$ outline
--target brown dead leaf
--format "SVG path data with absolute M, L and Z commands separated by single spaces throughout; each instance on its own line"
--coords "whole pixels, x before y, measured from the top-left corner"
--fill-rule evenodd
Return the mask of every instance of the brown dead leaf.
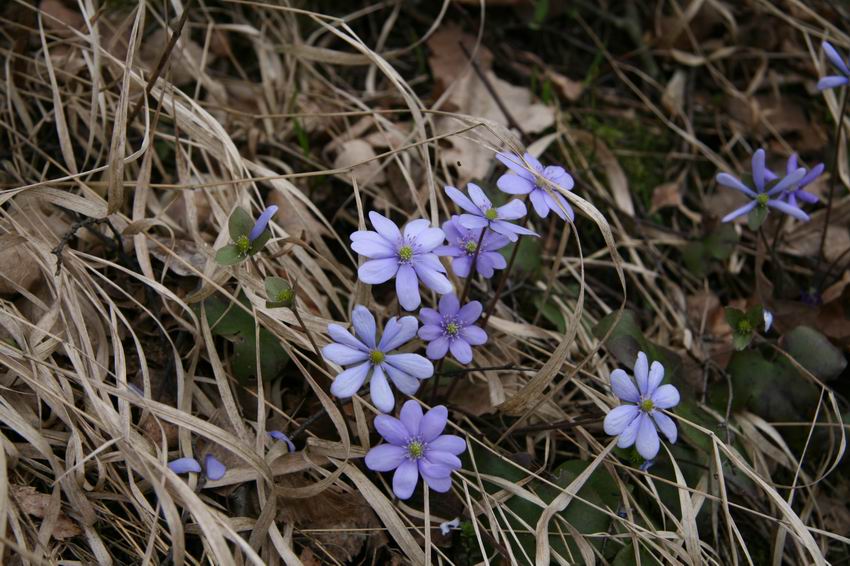
M 608 182 L 614 201 L 618 208 L 630 216 L 634 216 L 634 206 L 626 175 L 616 157 L 602 140 L 588 132 L 576 130 L 572 132 L 578 141 L 592 148 L 605 171 Z
M 676 114 L 683 114 L 684 102 L 684 94 L 686 82 L 686 73 L 680 69 L 675 72 L 673 76 L 667 84 L 662 95 L 662 105 L 670 112 Z
M 42 0 L 39 4 L 39 9 L 44 15 L 43 19 L 45 28 L 60 37 L 70 37 L 74 34 L 69 28 L 75 29 L 79 31 L 83 31 L 85 27 L 85 21 L 79 10 L 72 7 L 67 3 L 61 0 Z
M 364 163 L 353 168 L 352 173 L 360 186 L 367 183 L 372 184 L 385 182 L 386 176 L 379 161 L 374 159 L 377 155 L 373 147 L 366 141 L 362 139 L 353 139 L 341 143 L 339 152 L 334 161 L 334 168 L 343 168 L 358 164 Z
M 439 95 L 463 75 L 471 71 L 468 59 L 460 46 L 462 44 L 471 55 L 476 43 L 476 37 L 463 32 L 460 27 L 454 24 L 449 24 L 440 28 L 427 40 L 427 44 L 431 51 L 428 61 L 434 78 L 435 94 Z M 475 53 L 477 63 L 482 70 L 488 70 L 492 67 L 493 53 L 482 44 Z
M 812 225 L 812 229 L 800 231 L 781 248 L 784 252 L 801 257 L 814 257 L 818 255 L 822 229 Z M 824 256 L 828 262 L 832 262 L 839 258 L 850 246 L 850 233 L 846 226 L 832 224 L 828 227 L 824 247 Z
M 48 510 L 51 505 L 51 495 L 39 492 L 33 487 L 10 484 L 10 494 L 21 510 L 28 515 L 41 519 L 48 515 Z M 66 515 L 60 512 L 53 530 L 52 535 L 56 540 L 64 540 L 82 534 L 80 527 Z
M 519 51 L 515 53 L 517 61 L 511 65 L 514 70 L 526 77 L 530 77 L 542 69 L 544 77 L 550 81 L 561 95 L 570 102 L 574 102 L 580 98 L 584 91 L 585 85 L 580 81 L 576 81 L 553 69 L 541 58 L 532 52 L 526 51 Z
M 42 276 L 39 267 L 25 247 L 27 241 L 25 237 L 11 233 L 0 235 L 0 295 L 9 295 L 17 293 L 19 288 L 30 290 Z
M 679 189 L 679 184 L 675 182 L 669 182 L 660 185 L 653 189 L 651 206 L 650 211 L 652 213 L 663 208 L 674 207 L 678 207 L 682 204 L 681 195 Z

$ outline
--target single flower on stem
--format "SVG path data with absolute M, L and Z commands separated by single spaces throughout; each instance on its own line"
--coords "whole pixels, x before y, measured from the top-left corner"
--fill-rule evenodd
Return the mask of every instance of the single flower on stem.
M 471 346 L 484 345 L 488 338 L 485 331 L 474 324 L 479 318 L 483 309 L 481 303 L 477 301 L 472 301 L 461 307 L 458 298 L 453 294 L 447 294 L 442 296 L 439 303 L 439 310 L 428 308 L 421 309 L 419 316 L 424 325 L 420 328 L 418 333 L 419 337 L 429 343 L 426 350 L 426 356 L 432 360 L 438 360 L 444 358 L 449 351 L 456 360 L 462 364 L 469 364 L 473 358 Z
M 494 207 L 481 188 L 477 184 L 469 183 L 468 188 L 469 197 L 455 187 L 445 186 L 445 193 L 466 213 L 459 215 L 459 223 L 462 227 L 472 230 L 488 228 L 507 237 L 510 241 L 515 242 L 520 235 L 538 236 L 535 232 L 528 229 L 509 222 L 524 217 L 527 212 L 526 206 L 522 201 L 515 199 L 500 207 Z
M 334 342 L 321 349 L 324 359 L 341 366 L 351 366 L 336 377 L 331 386 L 331 393 L 336 397 L 346 399 L 354 396 L 370 376 L 370 393 L 372 401 L 379 410 L 386 413 L 392 411 L 395 401 L 393 393 L 387 380 L 388 376 L 398 390 L 408 395 L 416 394 L 421 380 L 431 377 L 435 371 L 432 362 L 420 355 L 411 353 L 391 353 L 415 337 L 419 326 L 416 317 L 406 316 L 399 319 L 395 317 L 388 320 L 380 341 L 376 340 L 377 329 L 374 317 L 363 305 L 356 305 L 352 313 L 353 335 L 337 324 L 328 324 L 328 332 Z
M 268 228 L 269 220 L 278 211 L 278 206 L 273 205 L 266 208 L 255 222 L 247 211 L 240 207 L 235 208 L 228 221 L 228 228 L 232 243 L 218 249 L 215 258 L 220 265 L 232 265 L 240 262 L 260 251 L 271 237 L 271 232 Z
M 539 181 L 542 179 L 567 191 L 571 191 L 575 185 L 572 176 L 561 166 L 543 166 L 540 161 L 529 153 L 525 153 L 523 158 L 532 170 L 527 169 L 522 160 L 515 154 L 502 152 L 496 154 L 496 158 L 511 170 L 499 178 L 497 182 L 499 189 L 506 193 L 519 195 L 528 194 L 535 212 L 542 218 L 546 218 L 550 210 L 564 220 L 574 221 L 574 214 L 573 210 L 564 197 L 553 187 L 547 187 Z
M 833 46 L 828 41 L 822 41 L 822 48 L 828 59 L 835 69 L 839 71 L 841 75 L 834 75 L 822 77 L 817 84 L 817 88 L 822 91 L 845 85 L 850 81 L 850 69 L 845 61 Z
M 435 406 L 423 415 L 422 408 L 416 400 L 409 400 L 402 406 L 399 419 L 386 415 L 376 415 L 374 422 L 375 428 L 387 442 L 374 447 L 366 455 L 365 464 L 372 471 L 385 472 L 395 470 L 393 478 L 393 491 L 398 498 L 404 500 L 411 497 L 421 475 L 430 489 L 440 493 L 448 492 L 451 487 L 451 473 L 461 468 L 462 464 L 458 456 L 466 450 L 466 441 L 457 435 L 442 434 L 448 419 L 448 412 L 445 406 Z
M 412 311 L 419 307 L 421 300 L 419 288 L 419 280 L 429 288 L 440 294 L 451 292 L 453 287 L 445 274 L 446 270 L 433 250 L 444 243 L 445 236 L 441 228 L 432 228 L 426 219 L 413 220 L 404 227 L 403 233 L 391 220 L 372 210 L 368 216 L 376 231 L 357 231 L 351 234 L 352 248 L 355 252 L 370 259 L 361 265 L 358 270 L 358 276 L 361 281 L 368 284 L 381 284 L 395 277 L 399 303 L 405 310 Z
M 639 352 L 634 368 L 634 376 L 637 383 L 637 388 L 626 372 L 618 368 L 611 373 L 611 385 L 613 393 L 626 403 L 612 409 L 604 419 L 604 429 L 607 434 L 614 436 L 619 435 L 618 446 L 623 449 L 635 445 L 639 454 L 646 460 L 653 460 L 660 449 L 659 435 L 656 428 L 662 432 L 671 443 L 675 443 L 677 436 L 677 429 L 674 421 L 660 410 L 672 408 L 679 403 L 680 397 L 678 390 L 671 384 L 661 385 L 664 375 L 664 368 L 658 361 L 654 361 L 650 369 L 645 352 Z
M 439 256 L 447 256 L 452 258 L 452 269 L 456 276 L 463 278 L 468 277 L 471 271 L 474 258 L 477 272 L 486 278 L 492 277 L 495 269 L 504 269 L 507 263 L 503 255 L 497 251 L 511 243 L 507 237 L 485 229 L 485 234 L 481 235 L 482 229 L 470 230 L 460 225 L 458 216 L 454 216 L 443 224 L 443 230 L 449 244 L 440 246 L 433 251 Z
M 786 190 L 782 197 L 792 206 L 799 207 L 798 200 L 811 204 L 820 202 L 817 196 L 804 190 L 805 187 L 811 183 L 821 175 L 825 168 L 824 163 L 819 163 L 810 170 L 807 170 L 804 176 L 797 184 Z M 790 175 L 800 168 L 798 164 L 798 156 L 795 152 L 788 159 L 786 166 L 786 175 Z
M 768 207 L 773 208 L 800 220 L 808 221 L 809 217 L 804 211 L 782 200 L 784 191 L 799 183 L 806 173 L 806 169 L 802 168 L 797 169 L 780 180 L 772 187 L 766 190 L 765 184 L 773 174 L 765 168 L 765 153 L 763 149 L 759 149 L 752 156 L 752 171 L 755 190 L 742 183 L 739 179 L 728 173 L 721 173 L 716 176 L 716 180 L 720 185 L 735 189 L 754 200 L 728 214 L 721 221 L 728 222 L 745 214 L 750 214 L 748 222 L 751 229 L 756 230 L 760 227 L 767 215 Z

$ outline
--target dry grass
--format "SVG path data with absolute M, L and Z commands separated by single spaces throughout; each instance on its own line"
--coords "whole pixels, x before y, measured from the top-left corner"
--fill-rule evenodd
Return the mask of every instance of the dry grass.
M 524 147 L 521 139 L 500 123 L 452 111 L 450 89 L 435 102 L 421 98 L 424 77 L 414 64 L 431 32 L 444 28 L 447 1 L 404 48 L 387 48 L 406 12 L 401 3 L 366 4 L 343 19 L 280 3 L 229 0 L 198 3 L 156 83 L 148 82 L 167 42 L 166 24 L 178 22 L 172 3 L 82 0 L 73 6 L 13 0 L 0 18 L 2 163 L 0 359 L 0 553 L 7 563 L 130 563 L 299 564 L 363 562 L 465 563 L 436 526 L 458 515 L 471 523 L 463 552 L 490 563 L 605 563 L 622 546 L 619 563 L 754 564 L 825 564 L 850 541 L 830 498 L 847 497 L 847 480 L 836 472 L 846 448 L 841 399 L 803 367 L 796 367 L 819 391 L 811 422 L 775 423 L 746 411 L 722 414 L 703 404 L 700 421 L 676 415 L 685 446 L 699 447 L 706 464 L 683 462 L 666 449 L 673 476 L 641 471 L 616 457 L 596 418 L 616 402 L 606 382 L 618 362 L 591 330 L 604 316 L 638 304 L 650 323 L 643 334 L 680 354 L 697 381 L 724 377 L 706 354 L 706 310 L 694 323 L 685 305 L 709 283 L 684 271 L 672 254 L 689 241 L 681 226 L 666 228 L 635 218 L 644 205 L 617 179 L 617 147 L 607 150 L 566 111 L 558 110 L 552 133 L 534 144 L 576 171 L 580 186 L 568 197 L 582 219 L 559 234 L 546 222 L 536 225 L 544 237 L 539 280 L 519 276 L 490 319 L 491 342 L 476 357 L 479 367 L 519 366 L 528 369 L 466 373 L 449 404 L 454 425 L 473 447 L 471 465 L 456 475 L 452 495 L 398 502 L 384 478 L 362 467 L 374 408 L 360 397 L 341 412 L 327 392 L 330 375 L 290 310 L 266 308 L 261 271 L 297 280 L 302 314 L 309 332 L 325 344 L 327 322 L 347 320 L 351 304 L 367 303 L 380 318 L 396 314 L 390 295 L 359 284 L 347 237 L 373 208 L 403 217 L 447 218 L 450 209 L 440 187 L 469 180 L 446 151 L 458 139 L 491 149 Z M 613 75 L 599 90 L 602 104 L 617 119 L 617 104 L 673 140 L 671 178 L 685 179 L 702 195 L 714 167 L 737 170 L 748 133 L 725 123 L 695 123 L 685 108 L 660 106 L 665 86 L 609 53 L 594 24 L 580 23 Z M 280 380 L 240 383 L 234 374 L 232 348 L 205 316 L 211 296 L 224 296 L 272 335 L 290 359 Z M 236 205 L 256 212 L 269 202 L 281 204 L 271 242 L 256 263 L 225 270 L 213 262 L 214 249 L 227 243 L 227 218 Z M 805 65 L 818 64 L 816 47 L 822 33 L 846 48 L 849 38 L 801 2 L 747 2 L 747 9 L 771 12 L 811 46 Z M 222 481 L 176 476 L 165 465 L 171 458 L 215 454 L 229 466 Z M 698 52 L 700 72 L 708 73 L 731 99 L 753 100 L 730 76 L 737 72 L 727 56 Z M 293 430 L 309 416 L 324 411 L 329 417 L 306 429 L 293 455 L 267 438 L 266 430 Z M 608 519 L 607 532 L 581 531 L 560 512 L 581 503 Z M 522 286 L 538 290 L 564 322 L 563 332 L 515 298 Z M 603 472 L 614 482 L 617 507 L 586 497 L 582 487 Z M 744 240 L 728 268 L 767 256 L 761 241 Z M 782 435 L 791 425 L 809 432 L 803 453 L 790 449 Z M 566 458 L 588 463 L 568 482 L 550 473 Z M 754 118 L 779 145 L 789 146 L 766 113 Z M 720 12 L 720 25 L 735 27 L 738 15 L 712 1 Z M 369 138 L 371 156 L 358 146 L 342 160 L 346 142 Z M 519 500 L 536 510 L 534 524 L 511 503 Z M 572 425 L 522 432 L 529 425 L 576 422 Z M 537 546 L 515 544 L 521 534 L 533 533 Z M 378 26 L 369 38 L 358 34 L 366 21 Z M 573 542 L 552 552 L 561 536 Z M 472 290 L 487 298 L 488 286 Z

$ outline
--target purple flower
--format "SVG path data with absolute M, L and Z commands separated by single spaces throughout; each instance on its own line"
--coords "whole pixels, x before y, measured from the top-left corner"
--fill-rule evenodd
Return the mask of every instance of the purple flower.
M 488 230 L 481 239 L 481 230 L 469 230 L 460 225 L 458 216 L 453 216 L 452 219 L 443 224 L 443 230 L 449 243 L 438 247 L 433 251 L 439 256 L 447 256 L 452 257 L 452 269 L 457 276 L 464 278 L 470 274 L 473 260 L 476 256 L 476 249 L 479 253 L 475 258 L 476 271 L 486 278 L 492 277 L 495 269 L 504 269 L 507 263 L 503 255 L 496 251 L 509 244 L 510 240 L 506 237 Z M 479 240 L 481 244 L 479 250 Z
M 459 436 L 441 434 L 447 423 L 448 412 L 445 406 L 436 406 L 423 415 L 422 407 L 415 400 L 409 400 L 402 406 L 399 419 L 386 415 L 376 415 L 374 422 L 375 428 L 388 443 L 373 447 L 365 457 L 366 466 L 371 470 L 382 472 L 395 470 L 393 478 L 393 491 L 400 500 L 408 499 L 415 489 L 420 474 L 431 490 L 442 493 L 449 491 L 451 484 L 451 473 L 463 466 L 458 456 L 466 450 L 466 442 Z
M 266 229 L 271 218 L 278 210 L 278 206 L 272 205 L 265 209 L 255 223 L 248 236 L 249 242 L 253 242 L 259 238 Z
M 516 154 L 504 153 L 496 153 L 496 158 L 512 171 L 502 175 L 497 182 L 497 186 L 504 192 L 511 194 L 528 194 L 534 209 L 541 218 L 547 217 L 550 210 L 563 219 L 574 220 L 574 212 L 563 196 L 555 189 L 550 186 L 547 191 L 545 184 L 540 184 L 538 176 L 566 191 L 572 190 L 574 186 L 574 181 L 572 177 L 562 166 L 543 166 L 540 161 L 529 153 L 525 153 L 523 157 L 525 162 L 531 167 L 530 171 Z
M 480 302 L 474 301 L 469 302 L 461 308 L 457 297 L 453 294 L 446 294 L 441 297 L 439 304 L 439 311 L 429 308 L 421 309 L 419 316 L 424 325 L 419 330 L 418 336 L 428 342 L 426 353 L 427 357 L 432 360 L 444 358 L 449 350 L 457 361 L 463 364 L 471 363 L 473 356 L 471 346 L 483 345 L 487 340 L 487 335 L 484 330 L 473 324 L 482 314 L 482 306 Z
M 527 212 L 526 205 L 519 200 L 515 199 L 500 207 L 494 207 L 481 188 L 473 183 L 468 183 L 469 197 L 455 187 L 447 186 L 444 192 L 466 213 L 459 216 L 459 223 L 462 227 L 472 230 L 488 228 L 507 237 L 510 241 L 515 242 L 520 235 L 536 236 L 537 234 L 526 228 L 508 222 L 508 220 L 515 220 L 524 217 Z
M 792 206 L 798 206 L 797 199 L 810 204 L 816 203 L 819 201 L 818 197 L 804 190 L 803 189 L 823 173 L 825 167 L 822 162 L 806 172 L 802 179 L 794 186 L 785 191 L 782 197 Z M 790 175 L 798 169 L 798 156 L 795 152 L 788 159 L 786 167 L 786 174 Z
M 413 220 L 404 227 L 403 234 L 393 222 L 373 210 L 369 215 L 370 220 L 376 231 L 357 231 L 351 234 L 352 248 L 357 253 L 371 259 L 358 268 L 358 277 L 362 282 L 370 284 L 381 284 L 396 276 L 396 288 L 399 302 L 404 309 L 410 311 L 419 307 L 421 300 L 419 290 L 420 280 L 429 288 L 440 294 L 444 294 L 452 291 L 452 284 L 444 274 L 446 270 L 433 250 L 442 244 L 445 238 L 443 231 L 438 228 L 429 227 L 429 222 L 424 219 Z
M 200 473 L 202 469 L 198 461 L 194 458 L 187 457 L 184 457 L 173 460 L 168 463 L 168 467 L 176 474 L 180 474 L 192 472 L 195 473 Z
M 632 404 L 624 404 L 612 409 L 604 419 L 604 429 L 607 434 L 614 436 L 619 435 L 618 447 L 626 448 L 635 444 L 639 454 L 646 460 L 653 460 L 660 449 L 658 433 L 656 427 L 666 436 L 671 443 L 675 443 L 677 436 L 677 429 L 674 421 L 658 409 L 668 409 L 678 405 L 680 398 L 678 390 L 671 384 L 660 385 L 664 375 L 664 367 L 656 360 L 649 369 L 645 352 L 639 352 L 634 370 L 637 387 L 623 370 L 619 369 L 614 370 L 611 375 L 611 385 L 613 393 L 622 400 Z
M 279 441 L 285 442 L 287 446 L 290 453 L 297 451 L 294 444 L 287 435 L 280 431 L 275 430 L 273 431 L 268 431 L 268 435 L 272 438 Z
M 761 211 L 766 212 L 766 207 L 771 207 L 796 218 L 805 221 L 809 221 L 809 216 L 797 207 L 781 200 L 783 192 L 800 181 L 806 173 L 806 169 L 799 168 L 784 177 L 769 190 L 765 191 L 765 182 L 776 176 L 765 168 L 765 153 L 763 149 L 759 149 L 752 156 L 752 168 L 753 180 L 756 191 L 745 185 L 737 178 L 727 173 L 721 173 L 716 176 L 718 184 L 735 189 L 752 198 L 752 201 L 728 214 L 721 221 L 728 222 L 757 208 Z
M 423 356 L 411 353 L 390 353 L 414 338 L 418 329 L 418 320 L 411 315 L 398 319 L 394 317 L 388 320 L 380 341 L 376 341 L 376 323 L 372 314 L 363 305 L 356 305 L 351 315 L 355 336 L 336 324 L 328 324 L 328 333 L 335 342 L 323 347 L 322 354 L 325 359 L 341 366 L 356 364 L 339 374 L 332 383 L 331 393 L 339 398 L 349 398 L 356 394 L 371 374 L 370 391 L 371 399 L 381 412 L 390 412 L 394 406 L 394 397 L 387 380 L 387 375 L 399 391 L 409 395 L 415 394 L 420 384 L 419 380 L 431 377 L 434 372 L 433 364 Z
M 821 91 L 844 85 L 850 83 L 850 71 L 846 63 L 840 55 L 830 43 L 824 41 L 822 44 L 822 49 L 831 63 L 842 75 L 838 75 L 826 76 L 820 79 L 816 87 Z
M 207 478 L 214 481 L 222 478 L 226 472 L 226 466 L 219 460 L 210 454 L 207 454 L 204 461 L 204 465 L 206 472 Z

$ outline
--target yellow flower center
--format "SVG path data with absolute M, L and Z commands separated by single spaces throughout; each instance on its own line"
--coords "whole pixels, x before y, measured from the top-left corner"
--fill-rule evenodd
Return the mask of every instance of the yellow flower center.
M 642 400 L 639 406 L 642 411 L 647 412 L 647 413 L 652 411 L 655 407 L 653 401 L 650 399 L 646 399 Z
M 759 194 L 756 199 L 760 207 L 761 206 L 766 206 L 768 201 L 770 197 L 765 193 L 761 194 Z
M 464 245 L 465 249 L 468 254 L 474 254 L 478 247 L 477 243 L 473 241 L 469 241 Z
M 739 333 L 743 334 L 747 334 L 751 333 L 753 329 L 750 321 L 746 319 L 743 319 L 739 321 L 737 329 Z
M 454 336 L 458 334 L 459 330 L 459 328 L 458 324 L 454 322 L 451 322 L 447 324 L 445 329 L 447 334 L 451 335 L 449 336 Z
M 240 254 L 245 255 L 249 252 L 251 247 L 251 243 L 247 235 L 242 234 L 235 242 L 235 244 Z
M 402 261 L 410 261 L 413 255 L 413 249 L 410 245 L 405 245 L 400 248 L 398 253 L 399 257 Z
M 284 289 L 279 292 L 277 296 L 277 301 L 284 303 L 290 303 L 294 298 L 294 291 L 291 289 Z
M 411 441 L 407 447 L 409 456 L 414 459 L 418 459 L 422 457 L 424 452 L 424 445 L 419 441 Z
M 498 216 L 498 212 L 495 208 L 491 208 L 486 211 L 485 211 L 484 215 L 487 220 L 492 221 L 496 220 Z
M 369 360 L 374 364 L 379 364 L 383 362 L 385 358 L 385 354 L 379 350 L 373 350 L 369 355 Z

